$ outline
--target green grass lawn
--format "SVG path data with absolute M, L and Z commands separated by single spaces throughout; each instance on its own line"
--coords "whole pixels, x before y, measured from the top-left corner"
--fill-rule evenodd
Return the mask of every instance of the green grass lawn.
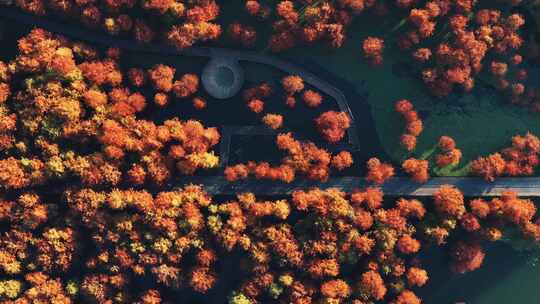
M 409 53 L 403 53 L 391 43 L 392 38 L 388 33 L 396 26 L 398 18 L 379 18 L 359 16 L 348 30 L 346 42 L 341 49 L 333 50 L 321 44 L 293 49 L 282 54 L 285 59 L 304 57 L 316 62 L 323 68 L 354 85 L 361 95 L 366 89 L 369 93 L 368 102 L 371 106 L 372 114 L 383 150 L 396 164 L 411 156 L 420 157 L 431 154 L 440 136 L 445 135 L 453 137 L 463 154 L 462 162 L 456 168 L 448 168 L 435 172 L 436 175 L 451 176 L 467 175 L 467 164 L 478 157 L 492 153 L 510 145 L 512 135 L 530 132 L 540 135 L 540 115 L 512 105 L 493 89 L 477 88 L 471 93 L 460 96 L 454 94 L 446 98 L 433 98 L 427 91 L 419 79 L 412 76 L 414 72 L 406 71 L 401 76 L 393 71 L 397 63 L 409 60 Z M 401 99 L 410 99 L 423 118 L 424 130 L 418 139 L 417 149 L 411 154 L 407 153 L 401 146 L 399 140 L 404 128 L 404 121 L 394 110 L 394 103 Z M 223 5 L 223 13 L 219 19 L 225 24 L 237 21 L 254 26 L 260 34 L 256 49 L 270 53 L 264 48 L 271 29 L 268 23 L 264 24 L 237 12 L 244 10 L 243 1 L 233 0 Z M 383 37 L 387 41 L 384 56 L 384 64 L 376 68 L 370 67 L 362 55 L 362 41 L 369 36 Z M 224 36 L 219 43 L 229 47 L 238 47 Z M 347 100 L 351 104 L 361 101 Z M 540 75 L 536 75 L 537 81 L 537 85 Z M 252 76 L 246 75 L 247 80 Z
M 411 155 L 424 156 L 432 152 L 440 136 L 445 135 L 453 137 L 464 154 L 460 166 L 441 172 L 441 175 L 464 175 L 467 171 L 465 167 L 470 160 L 497 151 L 510 144 L 510 140 L 513 135 L 529 132 L 540 134 L 540 114 L 528 111 L 510 104 L 493 89 L 475 89 L 472 93 L 461 96 L 454 95 L 440 99 L 430 96 L 420 80 L 407 76 L 397 76 L 392 67 L 409 55 L 389 46 L 385 50 L 384 65 L 376 68 L 370 67 L 362 56 L 361 47 L 363 39 L 368 36 L 366 33 L 377 36 L 386 25 L 380 25 L 378 30 L 374 28 L 364 30 L 365 25 L 359 23 L 351 28 L 346 44 L 340 50 L 330 51 L 322 47 L 314 47 L 298 49 L 289 52 L 288 56 L 305 56 L 312 59 L 331 72 L 357 85 L 357 90 L 363 90 L 360 85 L 365 80 L 365 88 L 369 93 L 368 101 L 371 106 L 373 116 L 380 141 L 385 151 L 395 162 L 399 162 L 409 156 L 400 145 L 399 140 L 404 128 L 404 121 L 394 110 L 394 103 L 401 99 L 409 99 L 424 118 L 424 131 L 418 139 L 417 149 Z M 348 103 L 355 103 L 354 99 Z

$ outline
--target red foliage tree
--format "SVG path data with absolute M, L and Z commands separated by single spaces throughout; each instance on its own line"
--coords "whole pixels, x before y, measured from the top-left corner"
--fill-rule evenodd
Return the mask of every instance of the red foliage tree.
M 451 253 L 452 259 L 452 270 L 458 273 L 464 273 L 469 272 L 475 270 L 481 266 L 483 262 L 485 255 L 481 246 L 477 242 L 467 241 L 459 241 L 453 248 Z
M 517 135 L 512 138 L 512 147 L 504 149 L 501 153 L 495 153 L 486 157 L 481 157 L 471 162 L 471 173 L 484 177 L 487 181 L 492 181 L 497 177 L 502 175 L 517 176 L 523 176 L 532 175 L 540 162 L 538 155 L 540 152 L 540 139 L 531 133 L 528 133 L 524 136 Z
M 461 216 L 466 212 L 463 195 L 460 190 L 452 186 L 448 185 L 442 185 L 434 194 L 435 207 L 439 213 L 457 218 L 461 218 Z
M 331 162 L 331 166 L 339 171 L 343 170 L 352 166 L 353 162 L 353 158 L 350 152 L 346 151 L 342 151 L 332 157 Z
M 387 180 L 393 176 L 394 176 L 394 168 L 389 164 L 381 162 L 378 158 L 370 158 L 367 163 L 368 172 L 366 178 L 370 182 L 381 185 Z
M 274 130 L 281 128 L 283 124 L 283 116 L 278 114 L 266 114 L 262 119 L 265 125 Z
M 256 42 L 257 34 L 254 28 L 250 26 L 246 26 L 239 23 L 232 23 L 228 29 L 228 33 L 231 39 L 239 43 L 245 47 L 253 47 Z
M 359 285 L 360 290 L 366 293 L 367 295 L 375 300 L 382 300 L 386 294 L 387 289 L 382 278 L 379 273 L 373 271 L 369 271 L 362 274 Z
M 413 180 L 420 183 L 424 183 L 429 180 L 429 162 L 426 160 L 421 160 L 410 158 L 403 162 L 402 167 L 404 171 L 408 174 L 410 174 Z
M 172 87 L 172 90 L 176 97 L 181 98 L 185 98 L 190 96 L 197 92 L 199 88 L 199 77 L 194 74 L 184 74 L 180 80 L 175 81 Z
M 322 96 L 318 93 L 312 90 L 305 90 L 302 96 L 302 99 L 307 106 L 310 107 L 318 107 L 322 102 Z
M 371 65 L 377 66 L 382 64 L 383 58 L 384 40 L 374 37 L 367 37 L 363 42 L 363 49 L 364 55 L 369 61 Z
M 417 138 L 423 130 L 423 124 L 413 106 L 411 102 L 407 100 L 401 100 L 395 103 L 395 111 L 404 117 L 406 121 L 406 131 L 401 137 L 401 144 L 405 147 L 407 151 L 411 151 L 415 149 L 417 141 Z
M 283 78 L 281 82 L 282 86 L 284 90 L 287 94 L 292 95 L 296 93 L 298 93 L 304 89 L 304 83 L 301 77 L 300 77 L 296 75 L 291 75 Z
M 322 136 L 325 140 L 331 143 L 336 143 L 340 141 L 344 136 L 346 131 L 350 126 L 350 118 L 346 113 L 342 112 L 329 111 L 321 114 L 315 121 L 317 129 Z
M 166 65 L 158 64 L 153 67 L 153 68 L 148 70 L 148 76 L 152 84 L 155 89 L 160 91 L 167 92 L 171 91 L 173 86 L 173 82 L 175 71 L 175 69 Z

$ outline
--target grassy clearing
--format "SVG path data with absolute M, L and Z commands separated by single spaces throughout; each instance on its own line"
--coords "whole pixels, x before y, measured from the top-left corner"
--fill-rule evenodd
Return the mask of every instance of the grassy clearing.
M 289 56 L 306 56 L 315 60 L 331 72 L 339 75 L 354 84 L 358 84 L 357 89 L 360 90 L 360 84 L 364 81 L 369 95 L 368 99 L 380 141 L 385 151 L 395 162 L 399 162 L 409 156 L 400 145 L 399 138 L 404 128 L 404 121 L 394 110 L 394 103 L 401 99 L 410 99 L 420 114 L 424 123 L 424 131 L 418 139 L 418 145 L 412 156 L 425 156 L 431 152 L 439 137 L 445 135 L 452 136 L 463 153 L 462 167 L 444 169 L 438 173 L 448 176 L 458 176 L 466 174 L 466 164 L 479 156 L 492 153 L 510 144 L 511 135 L 533 132 L 540 135 L 540 115 L 509 104 L 492 89 L 477 88 L 470 94 L 459 96 L 455 94 L 445 98 L 438 99 L 429 95 L 419 80 L 411 78 L 410 71 L 399 69 L 398 63 L 409 55 L 387 46 L 384 65 L 377 68 L 370 67 L 362 57 L 361 46 L 363 39 L 367 37 L 366 32 L 370 32 L 377 36 L 378 29 L 364 30 L 365 24 L 358 23 L 351 28 L 347 42 L 342 48 L 336 51 L 329 51 L 320 47 L 314 47 L 299 49 L 290 52 Z M 385 28 L 384 23 L 379 28 Z

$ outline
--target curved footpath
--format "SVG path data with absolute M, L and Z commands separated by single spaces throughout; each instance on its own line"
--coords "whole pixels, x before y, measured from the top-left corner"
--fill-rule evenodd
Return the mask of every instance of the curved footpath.
M 59 33 L 76 39 L 106 46 L 112 46 L 137 52 L 158 54 L 168 56 L 191 56 L 217 58 L 222 57 L 235 59 L 239 61 L 248 61 L 268 65 L 292 74 L 301 76 L 305 82 L 316 88 L 335 99 L 341 111 L 347 112 L 352 119 L 352 124 L 348 131 L 348 143 L 352 149 L 359 149 L 359 140 L 354 122 L 354 118 L 343 92 L 311 73 L 293 64 L 281 60 L 275 57 L 247 51 L 241 51 L 221 48 L 199 47 L 193 47 L 180 51 L 168 46 L 158 45 L 139 44 L 132 41 L 118 39 L 112 36 L 96 34 L 85 30 L 23 13 L 16 9 L 0 7 L 0 17 L 13 20 L 42 28 L 55 33 Z M 433 178 L 425 184 L 418 184 L 413 182 L 408 178 L 394 178 L 387 182 L 381 187 L 385 194 L 391 196 L 431 196 L 440 185 L 447 184 L 453 185 L 461 189 L 466 196 L 499 196 L 503 191 L 511 189 L 523 197 L 540 197 L 540 177 L 506 178 L 500 178 L 491 183 L 479 178 L 445 178 Z M 332 177 L 325 183 L 318 183 L 302 180 L 298 180 L 288 184 L 249 180 L 232 183 L 227 182 L 223 176 L 206 177 L 192 177 L 182 178 L 181 184 L 193 183 L 202 184 L 209 193 L 231 195 L 241 192 L 252 192 L 258 195 L 282 195 L 290 193 L 295 189 L 314 187 L 328 188 L 333 187 L 348 191 L 369 185 L 362 177 Z M 240 127 L 224 127 L 224 139 L 220 145 L 220 156 L 223 160 L 222 165 L 226 165 L 230 147 L 230 137 L 238 132 L 242 134 L 249 132 L 256 134 L 263 131 L 256 127 L 244 126 Z
M 96 44 L 106 45 L 143 53 L 150 53 L 168 56 L 188 56 L 218 58 L 222 57 L 227 58 L 232 58 L 239 61 L 246 61 L 269 65 L 293 75 L 298 75 L 303 78 L 305 82 L 335 99 L 341 111 L 346 112 L 351 118 L 351 126 L 347 131 L 348 141 L 352 149 L 359 150 L 359 140 L 354 122 L 354 117 L 352 112 L 343 93 L 338 89 L 315 75 L 293 64 L 281 60 L 275 57 L 254 52 L 248 51 L 241 51 L 222 48 L 200 47 L 191 47 L 181 51 L 170 46 L 160 45 L 140 44 L 133 41 L 124 40 L 104 34 L 97 34 L 78 27 L 74 27 L 68 24 L 64 24 L 53 22 L 49 20 L 21 12 L 17 9 L 2 7 L 0 4 L 0 17 L 13 20 L 42 28 L 51 32 L 62 34 L 83 41 L 87 41 Z

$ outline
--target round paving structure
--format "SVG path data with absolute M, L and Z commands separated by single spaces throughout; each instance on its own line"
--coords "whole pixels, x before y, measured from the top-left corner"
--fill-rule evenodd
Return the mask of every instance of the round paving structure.
M 204 68 L 202 75 L 202 82 L 203 86 L 210 96 L 219 99 L 225 99 L 230 98 L 237 94 L 241 88 L 244 82 L 244 71 L 237 61 L 231 58 L 221 57 L 213 57 Z

